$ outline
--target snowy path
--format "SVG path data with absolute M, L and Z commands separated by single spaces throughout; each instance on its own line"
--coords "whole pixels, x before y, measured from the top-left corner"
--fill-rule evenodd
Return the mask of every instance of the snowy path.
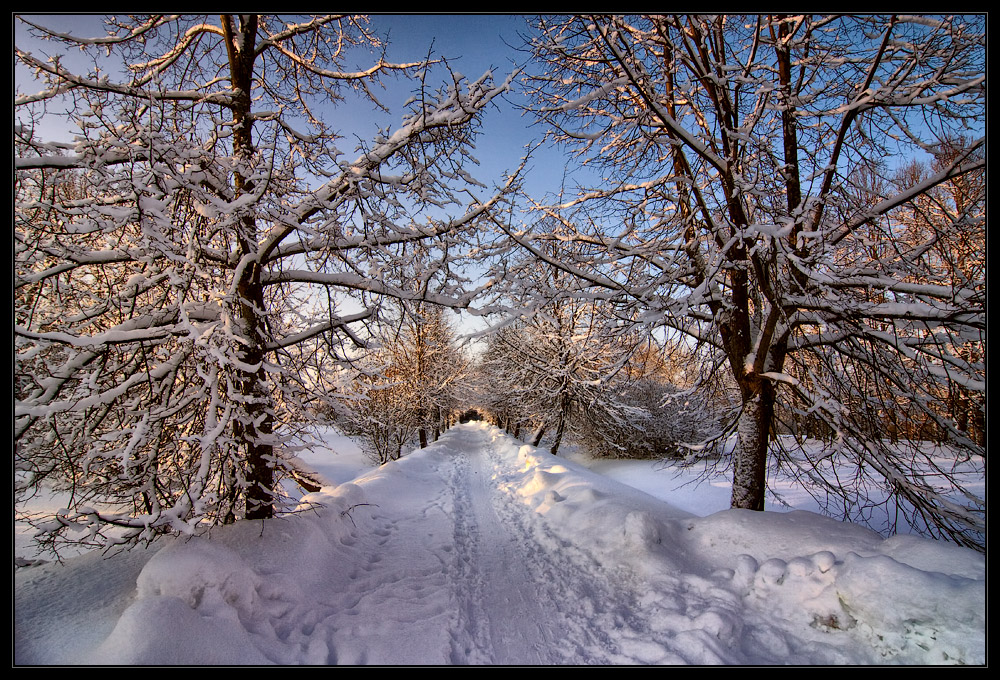
M 493 484 L 485 451 L 473 456 L 463 455 L 461 449 L 475 449 L 473 442 L 453 441 L 460 446 L 451 460 L 455 465 L 448 485 L 454 495 L 455 541 L 458 571 L 456 582 L 460 604 L 459 630 L 465 630 L 452 658 L 457 663 L 546 663 L 545 648 L 551 646 L 551 633 L 546 625 L 546 611 L 536 597 L 533 565 L 525 559 L 526 546 L 512 532 L 513 525 L 505 527 L 495 505 L 497 492 Z
M 409 502 L 372 511 L 377 527 L 364 541 L 364 552 L 378 558 L 353 571 L 350 582 L 339 584 L 338 600 L 352 604 L 327 621 L 334 632 L 331 647 L 352 651 L 338 655 L 339 663 L 557 664 L 635 662 L 636 658 L 622 655 L 608 631 L 628 628 L 633 595 L 622 587 L 620 576 L 609 573 L 572 543 L 552 535 L 511 488 L 504 489 L 504 462 L 487 430 L 457 428 L 439 443 L 423 475 L 407 475 Z M 380 630 L 379 622 L 391 621 L 392 630 Z M 439 656 L 447 645 L 447 658 Z
M 628 595 L 613 586 L 609 574 L 571 544 L 551 535 L 529 515 L 529 509 L 509 496 L 498 483 L 503 462 L 489 438 L 476 430 L 466 430 L 448 442 L 455 447 L 454 473 L 448 484 L 455 495 L 456 545 L 462 569 L 458 579 L 463 613 L 471 641 L 456 653 L 454 661 L 460 663 L 527 664 L 606 663 L 622 660 L 601 630 L 607 625 L 621 627 Z M 613 603 L 621 612 L 600 611 L 604 603 Z
M 527 447 L 489 426 L 474 424 L 454 428 L 433 445 L 348 482 L 305 497 L 298 513 L 265 522 L 242 522 L 215 530 L 207 537 L 171 540 L 158 550 L 101 560 L 91 554 L 69 564 L 34 567 L 17 575 L 15 663 L 407 665 L 486 664 L 535 665 L 596 664 L 759 664 L 982 663 L 985 656 L 985 560 L 971 551 L 911 537 L 885 539 L 865 529 L 807 513 L 723 512 L 699 518 L 570 462 Z M 51 625 L 53 605 L 61 612 L 57 631 Z

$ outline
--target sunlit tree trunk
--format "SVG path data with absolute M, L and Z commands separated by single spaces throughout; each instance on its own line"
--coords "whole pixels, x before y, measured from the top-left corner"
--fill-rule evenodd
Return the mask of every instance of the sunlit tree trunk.
M 237 286 L 236 313 L 241 323 L 241 365 L 237 368 L 241 397 L 246 409 L 245 417 L 234 420 L 235 438 L 245 446 L 248 471 L 246 498 L 246 518 L 263 519 L 274 515 L 272 492 L 274 483 L 273 446 L 270 441 L 273 430 L 273 410 L 272 399 L 263 386 L 267 384 L 264 346 L 268 337 L 264 313 L 266 309 L 260 264 L 256 259 L 259 235 L 255 216 L 248 210 L 241 219 L 241 231 L 238 242 L 241 261 L 247 261 L 240 274 Z M 253 15 L 240 16 L 236 26 L 232 16 L 224 15 L 221 22 L 225 36 L 229 58 L 230 74 L 235 95 L 232 110 L 234 119 L 233 134 L 234 156 L 240 165 L 250 168 L 254 157 L 252 105 L 253 74 L 256 55 L 257 17 Z M 244 171 L 238 169 L 234 174 L 235 193 L 237 197 L 253 191 L 253 184 L 244 178 Z

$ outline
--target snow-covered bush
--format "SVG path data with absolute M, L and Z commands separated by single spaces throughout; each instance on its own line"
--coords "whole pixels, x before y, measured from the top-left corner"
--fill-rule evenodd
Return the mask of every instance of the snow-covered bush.
M 592 404 L 580 410 L 574 418 L 574 432 L 581 445 L 593 456 L 617 458 L 651 458 L 684 457 L 688 451 L 683 444 L 696 444 L 716 434 L 719 428 L 719 413 L 699 392 L 682 392 L 670 384 L 652 379 L 644 379 L 627 387 L 618 394 Z

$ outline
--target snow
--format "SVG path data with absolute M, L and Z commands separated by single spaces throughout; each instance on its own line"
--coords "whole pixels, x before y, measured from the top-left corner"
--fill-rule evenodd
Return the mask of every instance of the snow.
M 806 510 L 756 512 L 727 510 L 729 490 L 724 479 L 688 484 L 690 478 L 649 462 L 589 461 L 577 455 L 554 457 L 481 422 L 452 427 L 437 443 L 373 470 L 350 441 L 334 434 L 302 461 L 328 483 L 320 492 L 303 496 L 297 512 L 264 522 L 247 521 L 113 555 L 93 553 L 18 569 L 15 575 L 14 660 L 17 665 L 78 664 L 182 665 L 723 664 L 985 664 L 985 557 L 971 550 L 910 535 L 889 537 Z M 30 537 L 18 535 L 17 555 L 30 558 Z

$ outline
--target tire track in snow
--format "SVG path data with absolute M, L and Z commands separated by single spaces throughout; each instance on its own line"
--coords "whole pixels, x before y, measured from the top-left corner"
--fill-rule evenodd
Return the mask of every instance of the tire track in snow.
M 471 474 L 468 454 L 445 446 L 445 450 L 450 454 L 450 474 L 446 481 L 448 487 L 454 495 L 453 502 L 455 556 L 455 581 L 458 619 L 453 635 L 451 662 L 455 664 L 493 664 L 493 657 L 489 652 L 492 648 L 492 636 L 483 608 L 483 595 L 486 585 L 480 565 L 480 556 L 482 548 L 479 526 L 474 516 L 472 499 L 469 488 Z
M 600 506 L 607 494 L 584 484 L 568 492 L 557 484 L 566 470 L 559 462 L 525 470 L 510 454 L 510 443 L 489 429 L 454 428 L 410 464 L 404 458 L 389 475 L 374 478 L 369 489 L 375 508 L 367 512 L 371 521 L 358 531 L 345 586 L 335 598 L 337 614 L 321 622 L 330 635 L 331 662 L 354 664 L 367 663 L 513 665 L 622 664 L 730 664 L 771 657 L 781 651 L 769 649 L 787 639 L 766 627 L 745 628 L 742 599 L 711 575 L 667 559 L 657 574 L 634 573 L 620 554 L 608 555 L 607 548 L 573 541 L 574 531 L 560 535 L 566 513 L 557 510 Z M 629 515 L 620 529 L 643 549 L 658 530 L 652 518 L 638 512 Z M 530 486 L 533 498 L 546 494 L 544 507 L 524 495 Z
M 614 548 L 573 540 L 581 535 L 573 530 L 561 531 L 580 508 L 591 506 L 599 508 L 614 496 L 585 484 L 567 489 L 559 485 L 564 473 L 576 478 L 559 461 L 541 464 L 529 453 L 526 468 L 512 469 L 509 451 L 501 452 L 495 444 L 488 450 L 498 477 L 497 488 L 502 493 L 506 516 L 529 538 L 525 542 L 538 552 L 539 566 L 551 575 L 545 582 L 553 600 L 562 603 L 569 628 L 577 632 L 575 663 L 654 664 L 734 664 L 745 660 L 739 649 L 742 632 L 742 608 L 738 596 L 688 566 L 661 543 L 678 539 L 643 509 L 628 513 L 619 505 L 610 515 L 624 517 L 623 525 L 601 525 Z M 621 551 L 634 549 L 646 554 L 637 561 L 647 567 L 655 562 L 648 551 L 658 553 L 659 571 L 634 573 Z M 613 536 L 620 531 L 625 537 L 624 544 L 617 544 Z M 509 448 L 510 442 L 498 441 L 500 447 Z M 545 501 L 538 505 L 543 492 Z
M 637 663 L 636 657 L 623 653 L 620 642 L 623 637 L 642 638 L 647 634 L 645 622 L 634 614 L 639 610 L 633 593 L 625 587 L 628 581 L 627 574 L 610 572 L 582 548 L 556 535 L 538 515 L 509 491 L 501 481 L 505 464 L 492 442 L 486 450 L 493 472 L 493 505 L 502 521 L 517 537 L 517 542 L 524 546 L 539 587 L 538 596 L 545 598 L 551 608 L 551 628 L 559 643 L 557 648 L 563 657 L 552 662 L 591 664 Z

